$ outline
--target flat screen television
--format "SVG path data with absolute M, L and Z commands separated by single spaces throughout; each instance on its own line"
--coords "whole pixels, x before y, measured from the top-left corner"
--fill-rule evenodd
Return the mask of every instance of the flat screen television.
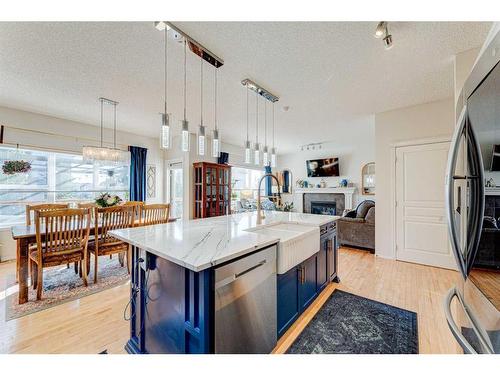
M 307 160 L 306 163 L 307 173 L 308 177 L 339 177 L 339 163 L 338 158 L 324 158 L 326 159 L 321 159 Z

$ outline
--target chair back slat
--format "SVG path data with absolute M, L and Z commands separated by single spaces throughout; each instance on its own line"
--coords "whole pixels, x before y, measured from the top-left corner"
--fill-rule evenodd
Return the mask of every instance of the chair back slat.
M 83 251 L 87 245 L 90 228 L 90 209 L 71 209 L 63 209 L 44 211 L 35 211 L 35 226 L 38 252 L 38 256 L 41 261 L 43 257 L 61 255 L 74 252 Z M 42 233 L 44 237 L 42 240 Z
M 140 210 L 140 225 L 153 225 L 158 224 L 167 223 L 169 219 L 170 204 L 152 204 L 150 205 L 143 205 Z
M 112 230 L 128 228 L 133 226 L 135 210 L 133 206 L 117 206 L 102 208 L 95 208 L 95 217 L 98 219 L 95 221 L 96 229 L 96 233 L 98 233 L 99 243 L 111 243 L 121 242 L 107 233 Z M 100 223 L 100 231 L 98 228 Z
M 61 209 L 65 209 L 69 208 L 69 203 L 65 203 L 67 204 L 42 204 L 30 205 L 26 205 L 26 225 L 31 225 L 32 221 L 32 212 L 34 217 L 34 211 L 49 211 Z

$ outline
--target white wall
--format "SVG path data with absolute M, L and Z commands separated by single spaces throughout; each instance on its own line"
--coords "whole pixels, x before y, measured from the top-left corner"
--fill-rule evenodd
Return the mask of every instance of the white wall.
M 339 157 L 340 177 L 325 177 L 324 179 L 329 187 L 333 187 L 338 186 L 339 180 L 346 179 L 357 188 L 356 193 L 353 198 L 353 206 L 364 199 L 375 199 L 375 195 L 360 195 L 361 185 L 361 168 L 367 163 L 375 161 L 375 116 L 368 116 L 345 124 L 343 130 L 329 133 L 326 127 L 324 137 L 332 141 L 324 144 L 321 150 L 300 151 L 297 144 L 297 151 L 291 154 L 278 155 L 277 166 L 277 170 L 288 169 L 292 171 L 293 179 L 293 188 L 296 188 L 296 181 L 300 179 L 308 181 L 316 186 L 323 179 L 320 177 L 307 178 L 306 164 L 306 160 L 311 159 L 333 157 Z
M 375 153 L 377 188 L 376 227 L 376 255 L 391 258 L 395 257 L 392 246 L 391 209 L 392 205 L 391 198 L 391 175 L 393 171 L 393 166 L 391 162 L 391 146 L 398 142 L 436 137 L 444 137 L 451 138 L 455 123 L 454 118 L 454 98 L 413 106 L 377 114 L 375 116 Z
M 44 115 L 0 106 L 0 124 L 7 126 L 4 133 L 4 142 L 8 144 L 18 144 L 22 147 L 73 153 L 81 153 L 83 145 L 98 145 L 99 128 L 95 126 Z M 163 154 L 159 147 L 159 140 L 125 132 L 117 132 L 117 145 L 124 150 L 129 145 L 144 147 L 148 149 L 147 164 L 155 164 L 157 169 L 156 184 L 156 199 L 147 199 L 148 203 L 158 203 L 163 201 Z M 15 258 L 15 244 L 10 235 L 10 228 L 1 228 L 0 222 L 0 260 L 3 261 Z M 105 128 L 104 139 L 112 141 L 112 132 Z M 26 130 L 11 129 L 12 127 Z M 43 133 L 53 134 L 48 135 Z

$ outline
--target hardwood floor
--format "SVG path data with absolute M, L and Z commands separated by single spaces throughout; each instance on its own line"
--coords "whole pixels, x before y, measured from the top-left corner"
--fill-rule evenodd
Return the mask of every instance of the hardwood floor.
M 330 284 L 318 298 L 279 341 L 274 353 L 284 353 L 333 291 L 337 288 L 365 297 L 417 312 L 418 316 L 419 344 L 419 353 L 460 353 L 459 348 L 448 329 L 442 306 L 443 297 L 448 289 L 453 285 L 457 273 L 453 271 L 379 258 L 365 251 L 343 248 L 339 256 L 340 284 Z M 106 349 L 110 353 L 124 353 L 123 347 L 129 335 L 129 324 L 123 319 L 123 310 L 129 298 L 129 284 L 120 286 L 17 319 L 5 322 L 5 294 L 13 292 L 5 289 L 6 279 L 9 274 L 15 273 L 15 263 L 0 264 L 0 353 L 97 353 Z

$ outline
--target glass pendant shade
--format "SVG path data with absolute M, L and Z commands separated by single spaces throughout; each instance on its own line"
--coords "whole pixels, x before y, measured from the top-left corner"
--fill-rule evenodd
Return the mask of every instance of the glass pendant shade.
M 276 153 L 276 149 L 273 147 L 271 150 L 271 167 L 274 168 L 276 167 L 276 160 L 277 162 Z
M 160 145 L 162 149 L 170 149 L 171 145 L 171 140 L 170 123 L 169 114 L 163 113 L 162 114 L 162 121 L 161 132 L 160 141 L 161 141 Z
M 219 133 L 217 129 L 214 129 L 213 131 L 212 146 L 212 156 L 215 157 L 219 157 L 220 153 L 220 142 Z
M 255 144 L 254 157 L 254 164 L 256 165 L 260 165 L 260 144 L 258 143 Z
M 264 166 L 268 166 L 269 164 L 269 158 L 268 147 L 266 146 L 264 146 L 263 151 L 263 164 Z
M 251 162 L 251 146 L 250 141 L 246 141 L 245 144 L 245 158 L 244 162 L 247 164 L 250 164 Z
M 199 126 L 199 127 L 197 139 L 197 149 L 198 155 L 202 156 L 205 155 L 206 142 L 205 131 L 205 127 L 202 125 Z
M 188 121 L 186 120 L 182 120 L 181 123 L 182 130 L 181 133 L 181 150 L 184 152 L 189 152 L 190 147 L 189 142 L 189 134 Z

